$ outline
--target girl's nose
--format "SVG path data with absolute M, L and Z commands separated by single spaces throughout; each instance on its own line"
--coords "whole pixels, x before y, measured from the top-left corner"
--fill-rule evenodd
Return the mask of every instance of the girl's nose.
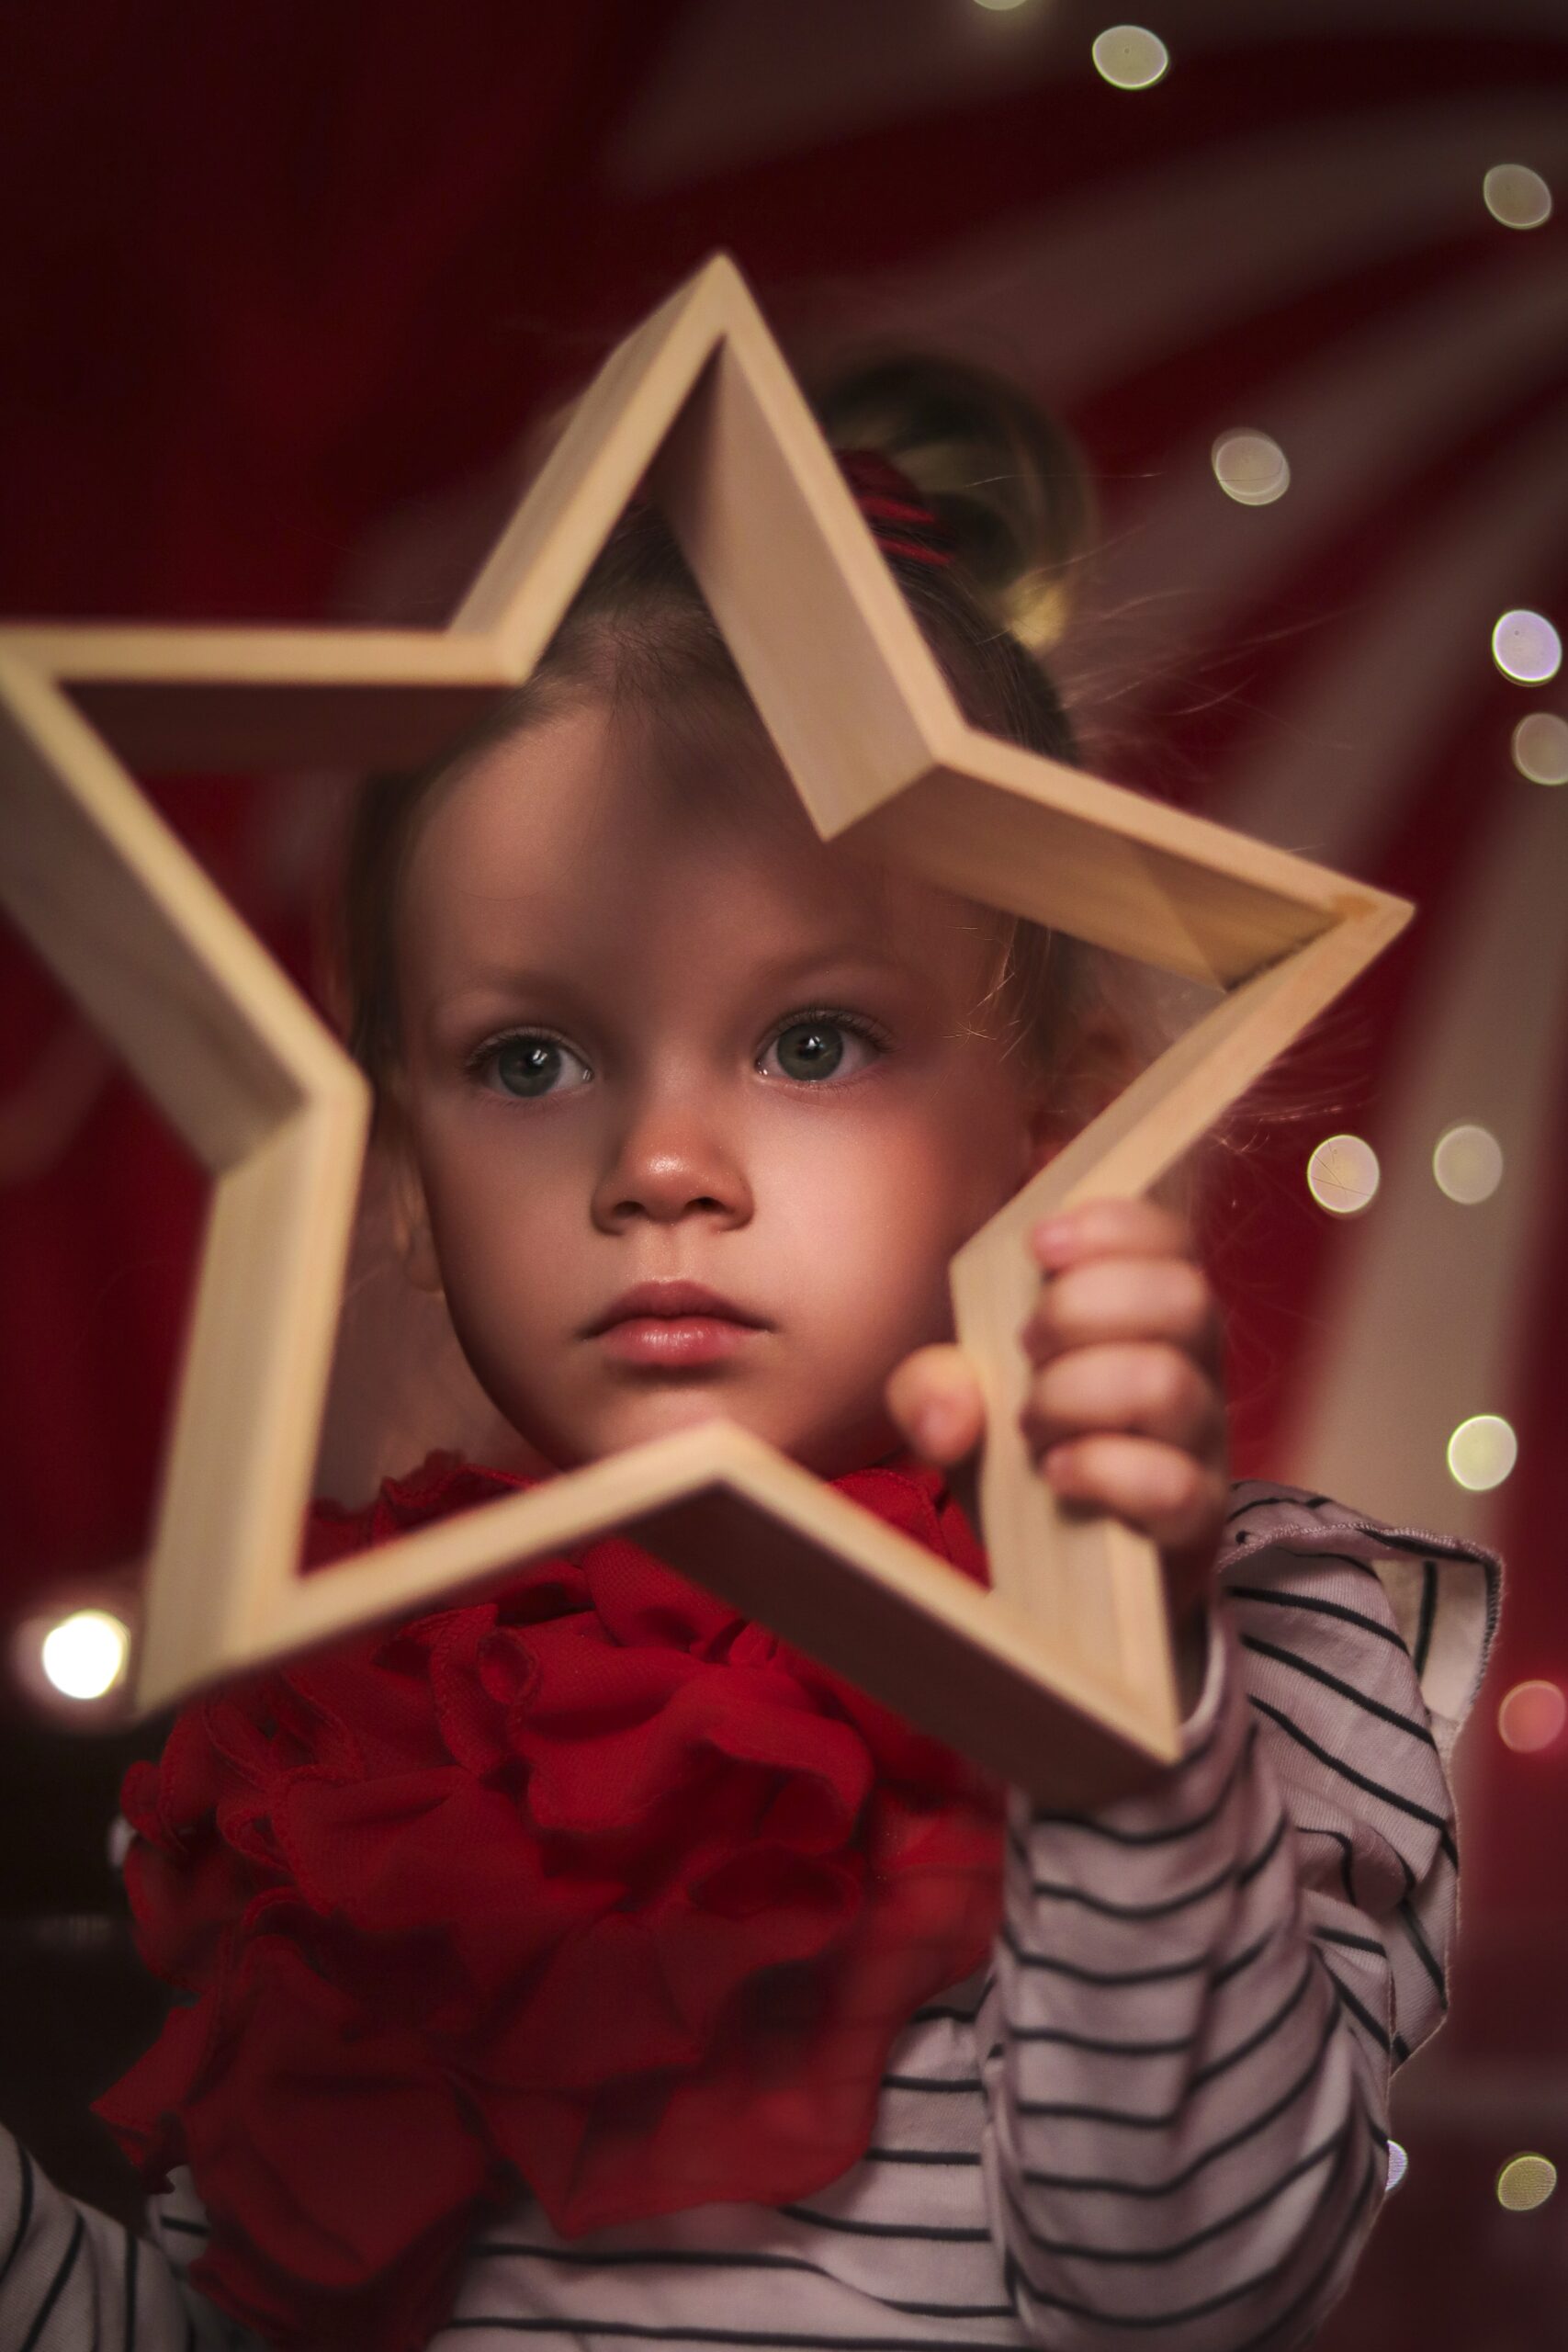
M 694 1215 L 728 1227 L 746 1223 L 752 1214 L 752 1197 L 739 1151 L 711 1117 L 704 1116 L 694 1105 L 650 1107 L 626 1128 L 593 1193 L 592 1213 L 595 1224 L 606 1231 L 619 1230 L 637 1216 L 663 1225 Z

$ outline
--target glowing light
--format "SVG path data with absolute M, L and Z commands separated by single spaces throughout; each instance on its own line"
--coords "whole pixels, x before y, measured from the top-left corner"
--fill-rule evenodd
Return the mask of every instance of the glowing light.
M 1365 1209 L 1376 1193 L 1380 1181 L 1380 1167 L 1374 1151 L 1362 1138 L 1343 1133 L 1325 1139 L 1313 1151 L 1307 1164 L 1307 1187 L 1320 1205 L 1336 1216 L 1352 1216 Z
M 1504 612 L 1493 630 L 1492 644 L 1495 660 L 1504 674 L 1522 684 L 1541 684 L 1556 675 L 1562 662 L 1562 643 L 1558 632 L 1543 616 L 1526 608 Z
M 1515 728 L 1511 743 L 1514 763 L 1524 776 L 1541 785 L 1554 786 L 1568 783 L 1568 721 L 1551 713 L 1539 712 L 1529 715 Z
M 1502 2165 L 1496 2179 L 1496 2200 L 1508 2211 L 1529 2212 L 1546 2202 L 1556 2188 L 1557 2169 L 1549 2159 L 1534 2152 L 1523 2152 Z
M 1270 503 L 1284 494 L 1290 484 L 1290 469 L 1282 449 L 1269 435 L 1255 430 L 1236 430 L 1221 435 L 1213 445 L 1212 462 L 1216 478 L 1227 495 L 1239 503 L 1257 506 Z
M 1498 1732 L 1506 1746 L 1519 1753 L 1537 1752 L 1550 1746 L 1557 1739 L 1568 1716 L 1568 1702 L 1559 1685 L 1546 1679 L 1533 1679 L 1515 1686 L 1502 1699 L 1497 1711 Z
M 1091 54 L 1095 67 L 1104 80 L 1120 89 L 1142 89 L 1151 86 L 1163 77 L 1169 64 L 1169 54 L 1164 43 L 1151 30 L 1134 25 L 1122 25 L 1103 30 L 1092 42 Z
M 89 1609 L 76 1611 L 53 1626 L 42 1641 L 41 1658 L 44 1672 L 52 1687 L 65 1697 L 85 1701 L 104 1697 L 115 1685 L 124 1671 L 129 1647 L 129 1635 L 124 1623 L 105 1611 Z
M 1504 1159 L 1500 1145 L 1489 1130 L 1476 1124 L 1459 1124 L 1444 1131 L 1434 1150 L 1433 1170 L 1438 1185 L 1449 1198 L 1461 1204 L 1475 1204 L 1491 1197 L 1502 1181 Z
M 976 0 L 976 5 L 992 12 L 1007 12 L 1024 5 L 1026 0 Z
M 1501 224 L 1521 230 L 1539 227 L 1550 217 L 1552 208 L 1552 196 L 1547 182 L 1531 168 L 1516 163 L 1493 166 L 1483 176 L 1483 192 L 1487 209 Z
M 1388 2143 L 1389 2163 L 1384 2193 L 1391 2192 L 1402 2184 L 1408 2167 L 1407 2153 L 1400 2143 L 1390 2137 Z
M 1457 1426 L 1448 1443 L 1447 1456 L 1449 1469 L 1457 1483 L 1475 1492 L 1496 1487 L 1510 1475 L 1517 1457 L 1517 1440 L 1509 1423 L 1498 1415 L 1483 1414 L 1472 1417 Z

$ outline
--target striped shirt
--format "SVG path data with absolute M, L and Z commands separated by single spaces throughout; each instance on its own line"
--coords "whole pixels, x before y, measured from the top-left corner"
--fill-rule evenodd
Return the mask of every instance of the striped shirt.
M 1003 1920 L 990 1965 L 917 2014 L 893 2050 L 871 2146 L 841 2177 L 796 2206 L 714 2205 L 562 2242 L 527 2195 L 472 2244 L 438 2352 L 661 2345 L 780 2347 L 780 2352 L 968 2352 L 1024 2344 L 1076 2352 L 1122 2343 L 1159 2352 L 1284 2352 L 1309 2340 L 1347 2288 L 1385 2191 L 1390 2077 L 1442 2024 L 1458 1905 L 1458 1828 L 1449 1771 L 1454 1740 L 1476 1697 L 1500 1617 L 1501 1566 L 1482 1547 L 1381 1525 L 1302 1490 L 1246 1481 L 1232 1497 L 1202 1695 L 1182 1729 L 1182 1758 L 1153 1785 L 1089 1814 L 1048 1813 L 1010 1798 Z M 0 2342 L 11 2352 L 251 2352 L 256 2343 L 184 2283 L 207 2226 L 187 2178 L 152 2202 L 141 2241 L 55 2191 L 13 2142 L 0 2148 Z

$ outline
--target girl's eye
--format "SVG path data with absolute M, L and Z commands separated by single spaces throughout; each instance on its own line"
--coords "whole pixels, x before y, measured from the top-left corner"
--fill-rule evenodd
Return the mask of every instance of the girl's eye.
M 772 1074 L 771 1062 L 775 1056 L 778 1071 L 794 1081 L 810 1083 L 852 1073 L 865 1067 L 879 1050 L 869 1030 L 840 1016 L 823 1015 L 804 1017 L 792 1022 L 779 1033 L 759 1066 L 764 1074 Z
M 580 1091 L 555 1085 L 565 1055 L 588 1076 L 588 1064 L 563 1040 L 544 1030 L 510 1030 L 502 1037 L 491 1037 L 468 1057 L 466 1069 L 486 1093 L 502 1093 L 515 1103 L 536 1103 L 551 1094 Z M 826 1077 L 836 1077 L 844 1064 L 844 1037 L 855 1037 L 872 1057 L 885 1050 L 881 1029 L 857 1013 L 800 1013 L 773 1033 L 782 1074 L 811 1088 Z M 500 1087 L 489 1087 L 486 1076 L 492 1065 Z
M 592 1076 L 580 1056 L 559 1040 L 541 1033 L 513 1033 L 481 1046 L 468 1063 L 469 1069 L 479 1075 L 492 1063 L 503 1091 L 516 1100 L 536 1099 L 554 1093 L 575 1090 Z

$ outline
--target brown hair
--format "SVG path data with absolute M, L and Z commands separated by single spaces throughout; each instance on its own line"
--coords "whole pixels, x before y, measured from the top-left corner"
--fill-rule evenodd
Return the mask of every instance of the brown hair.
M 1065 430 L 1006 378 L 964 361 L 896 350 L 868 355 L 806 390 L 830 445 L 882 453 L 903 470 L 932 511 L 953 560 L 940 566 L 883 548 L 897 581 L 970 724 L 1060 762 L 1082 764 L 1074 729 L 1041 656 L 1061 636 L 1092 535 L 1093 503 L 1085 466 Z M 657 510 L 636 503 L 610 535 L 530 679 L 494 707 L 461 741 L 420 771 L 367 778 L 352 804 L 335 901 L 339 931 L 326 942 L 327 984 L 351 1053 L 375 1088 L 378 1130 L 400 1059 L 394 941 L 400 878 L 438 785 L 457 778 L 489 747 L 567 706 L 590 697 L 626 705 L 750 711 L 743 682 L 675 539 Z M 979 916 L 996 938 L 997 959 L 984 1003 L 1009 1043 L 1029 1055 L 1050 1082 L 1063 1132 L 1084 1125 L 1119 1073 L 1147 1060 L 1163 1038 L 1154 1002 L 1134 969 L 1043 926 L 984 909 Z M 1096 1056 L 1083 1050 L 1092 1031 L 1102 1042 Z

